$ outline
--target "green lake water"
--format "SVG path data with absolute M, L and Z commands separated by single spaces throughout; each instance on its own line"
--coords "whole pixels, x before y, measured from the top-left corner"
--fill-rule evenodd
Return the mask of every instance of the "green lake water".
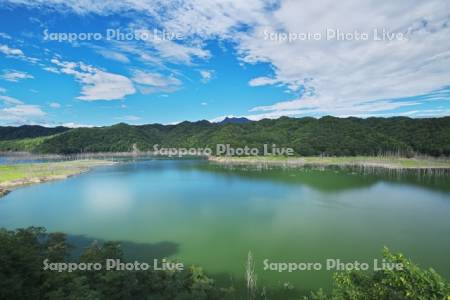
M 252 252 L 255 259 L 259 287 L 278 289 L 287 283 L 299 290 L 315 289 L 321 287 L 330 288 L 332 271 L 300 271 L 289 273 L 263 270 L 263 261 L 267 259 L 272 262 L 316 262 L 325 263 L 326 259 L 339 259 L 344 262 L 360 261 L 372 264 L 374 258 L 380 258 L 383 246 L 403 253 L 423 267 L 431 267 L 450 280 L 450 181 L 448 177 L 435 178 L 411 176 L 365 175 L 343 170 L 257 170 L 246 168 L 229 169 L 213 165 L 205 161 L 185 160 L 142 160 L 97 169 L 85 174 L 65 180 L 19 188 L 0 200 L 0 226 L 11 229 L 29 226 L 44 226 L 50 231 L 61 231 L 70 235 L 74 243 L 85 245 L 94 240 L 119 240 L 125 242 L 125 249 L 129 257 L 145 261 L 155 257 L 170 257 L 187 264 L 197 264 L 224 286 L 242 284 L 248 251 Z

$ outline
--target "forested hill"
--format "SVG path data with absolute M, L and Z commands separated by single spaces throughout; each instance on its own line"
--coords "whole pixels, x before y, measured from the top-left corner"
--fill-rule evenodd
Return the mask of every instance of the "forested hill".
M 58 127 L 50 128 L 41 126 L 33 125 L 25 125 L 17 127 L 9 126 L 4 127 L 0 126 L 0 140 L 9 140 L 29 138 L 48 136 L 57 134 L 69 130 L 70 128 L 60 126 Z
M 155 124 L 136 126 L 121 124 L 105 127 L 71 129 L 47 138 L 43 138 L 32 144 L 32 151 L 47 153 L 59 153 L 66 154 L 86 152 L 118 152 L 131 151 L 135 144 L 140 151 L 152 150 L 155 144 L 165 147 L 209 147 L 215 150 L 216 144 L 229 144 L 233 147 L 254 147 L 262 149 L 263 144 L 275 144 L 279 147 L 292 147 L 298 155 L 373 155 L 391 153 L 399 153 L 403 155 L 422 154 L 436 156 L 450 156 L 450 117 L 421 119 L 414 119 L 403 117 L 381 118 L 339 118 L 326 116 L 318 119 L 308 117 L 302 118 L 290 118 L 284 117 L 274 120 L 266 119 L 254 122 L 218 124 L 206 121 L 192 122 L 183 122 L 176 125 L 165 125 Z M 0 150 L 20 150 L 20 140 L 0 142 Z

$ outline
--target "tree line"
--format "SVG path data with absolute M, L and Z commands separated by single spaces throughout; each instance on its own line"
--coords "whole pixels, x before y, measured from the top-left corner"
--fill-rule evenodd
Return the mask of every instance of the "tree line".
M 250 147 L 262 150 L 264 144 L 275 144 L 279 147 L 293 148 L 296 155 L 308 156 L 327 155 L 325 156 L 390 155 L 412 156 L 418 154 L 437 157 L 450 155 L 450 117 L 414 119 L 405 117 L 375 118 L 362 119 L 353 117 L 341 118 L 328 116 L 317 119 L 309 117 L 299 118 L 282 117 L 278 119 L 265 119 L 258 121 L 239 123 L 211 123 L 207 121 L 190 122 L 186 121 L 175 125 L 152 124 L 135 126 L 122 123 L 111 126 L 90 128 L 62 129 L 57 133 L 45 138 L 29 138 L 24 140 L 22 136 L 35 137 L 34 134 L 25 135 L 22 128 L 13 140 L 14 132 L 0 138 L 0 151 L 16 151 L 25 150 L 35 152 L 65 154 L 100 152 L 127 152 L 137 148 L 141 151 L 152 151 L 154 144 L 161 147 L 192 148 L 215 148 L 217 144 L 228 144 L 232 147 Z

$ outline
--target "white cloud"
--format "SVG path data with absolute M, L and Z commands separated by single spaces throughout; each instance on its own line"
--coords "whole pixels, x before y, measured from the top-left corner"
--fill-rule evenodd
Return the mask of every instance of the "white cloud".
M 166 59 L 172 59 L 178 62 L 186 64 L 190 64 L 192 62 L 192 58 L 196 57 L 204 59 L 211 57 L 209 51 L 203 49 L 199 46 L 191 45 L 186 45 L 168 40 L 156 40 L 152 41 L 152 45 L 158 52 L 160 56 Z
M 4 70 L 2 76 L 1 74 L 0 78 L 11 82 L 17 82 L 20 80 L 26 79 L 30 79 L 34 78 L 32 75 L 25 72 L 14 70 Z
M 133 122 L 141 120 L 141 117 L 133 115 L 127 115 L 125 116 L 116 118 L 119 120 L 125 121 L 128 122 Z
M 363 113 L 387 110 L 417 104 L 416 100 L 400 102 L 384 100 L 416 96 L 441 89 L 450 84 L 450 48 L 449 3 L 444 0 L 417 1 L 401 0 L 381 5 L 379 1 L 371 0 L 367 1 L 345 0 L 338 3 L 332 0 L 321 0 L 307 3 L 300 1 L 219 1 L 192 1 L 181 2 L 163 18 L 162 23 L 166 29 L 182 33 L 188 36 L 215 37 L 234 41 L 241 60 L 246 63 L 269 63 L 272 67 L 272 72 L 248 81 L 250 86 L 273 85 L 283 85 L 296 94 L 305 93 L 295 100 L 255 109 L 263 111 L 270 116 L 295 115 L 294 110 L 344 115 L 348 113 Z M 372 39 L 367 41 L 330 39 L 292 42 L 266 39 L 265 32 L 318 33 L 325 35 L 327 28 L 336 29 L 346 33 L 363 32 L 368 33 Z M 407 39 L 373 40 L 374 29 L 404 34 Z M 239 30 L 240 25 L 245 25 L 243 31 Z M 377 99 L 377 103 L 370 102 Z
M 155 50 L 160 58 L 171 60 L 174 62 L 186 64 L 191 64 L 193 59 L 194 58 L 198 58 L 205 59 L 210 57 L 210 52 L 202 48 L 202 44 L 197 40 L 190 42 L 188 40 L 184 40 L 180 41 L 167 39 L 153 38 L 146 40 L 147 47 L 148 46 Z M 155 33 L 146 29 L 136 29 L 137 32 L 146 33 L 151 36 Z
M 282 2 L 279 9 L 269 14 L 256 26 L 249 35 L 240 35 L 238 49 L 243 60 L 250 63 L 261 62 L 270 62 L 274 70 L 273 76 L 255 78 L 248 83 L 253 86 L 268 84 L 283 84 L 295 92 L 303 86 L 309 92 L 309 96 L 264 107 L 255 108 L 254 111 L 273 111 L 274 115 L 292 114 L 282 110 L 308 109 L 342 115 L 346 112 L 385 110 L 403 105 L 381 100 L 419 95 L 443 88 L 450 83 L 450 28 L 445 25 L 449 19 L 446 13 L 449 4 L 445 1 L 397 1 L 382 6 L 378 1 L 341 1 L 336 6 L 334 1 L 323 0 L 309 3 L 290 1 Z M 358 31 L 372 33 L 375 28 L 404 33 L 408 40 L 378 41 L 341 41 L 331 40 L 286 42 L 266 39 L 264 32 L 316 32 L 325 33 L 327 28 L 335 28 L 345 32 Z M 373 100 L 380 100 L 377 105 L 366 103 Z M 325 6 L 334 8 L 324 11 Z
M 145 19 L 138 17 L 136 22 L 130 24 L 130 29 L 142 32 L 147 32 L 153 37 L 154 21 L 158 22 L 163 26 L 174 27 L 158 33 L 158 38 L 148 40 L 141 43 L 121 43 L 123 47 L 121 50 L 127 50 L 131 53 L 138 53 L 140 59 L 148 62 L 161 63 L 161 59 L 176 63 L 191 64 L 193 59 L 197 58 L 204 59 L 210 57 L 209 51 L 205 50 L 200 39 L 193 39 L 187 35 L 185 39 L 180 41 L 168 38 L 159 38 L 167 33 L 184 34 L 187 28 L 180 31 L 171 24 L 171 19 L 178 16 L 168 13 L 171 11 L 181 12 L 185 3 L 176 0 L 162 1 L 142 0 L 136 1 L 132 0 L 122 1 L 106 0 L 101 2 L 90 0 L 81 1 L 71 0 L 62 2 L 58 0 L 51 0 L 47 1 L 39 0 L 10 0 L 7 2 L 23 5 L 38 7 L 50 7 L 54 10 L 58 10 L 65 13 L 69 10 L 82 15 L 92 13 L 102 15 L 109 15 L 119 13 L 136 13 L 140 15 L 148 15 Z M 127 57 L 118 52 L 105 50 L 100 52 L 105 57 L 123 62 L 127 62 Z M 210 7 L 206 13 L 211 14 L 215 8 L 219 9 L 222 4 L 218 1 L 215 1 L 214 7 Z M 200 0 L 198 3 L 192 2 L 193 5 L 202 6 L 208 2 Z M 204 15 L 200 21 L 205 22 L 208 16 Z M 235 9 L 229 13 L 236 13 Z M 160 13 L 165 10 L 167 13 Z M 186 15 L 182 18 L 190 17 Z
M 421 103 L 418 101 L 401 101 L 383 100 L 354 103 L 350 105 L 346 102 L 339 102 L 333 103 L 327 106 L 320 102 L 322 101 L 316 97 L 304 97 L 300 99 L 280 102 L 269 106 L 261 106 L 252 108 L 249 115 L 244 116 L 252 120 L 259 120 L 265 118 L 269 118 L 271 119 L 283 116 L 303 116 L 312 115 L 318 116 L 326 114 L 342 117 L 354 116 L 365 117 L 378 114 L 376 112 L 392 110 L 404 107 L 413 106 Z
M 35 63 L 39 61 L 39 59 L 31 57 L 26 56 L 21 49 L 13 48 L 12 48 L 7 45 L 0 44 L 0 52 L 4 54 L 8 57 L 16 58 L 19 59 L 27 61 L 31 63 Z
M 62 12 L 67 12 L 67 10 L 71 10 L 76 13 L 81 14 L 94 13 L 102 15 L 106 15 L 117 12 L 128 10 L 132 7 L 135 9 L 147 9 L 149 12 L 157 7 L 157 3 L 152 4 L 151 1 L 124 1 L 106 0 L 104 1 L 88 0 L 81 1 L 77 0 L 69 0 L 65 1 L 55 0 L 9 0 L 8 2 L 20 5 L 25 5 L 37 7 L 51 7 L 56 10 L 60 10 Z
M 125 63 L 128 63 L 129 61 L 128 57 L 125 55 L 119 52 L 103 49 L 98 49 L 100 50 L 96 51 L 104 57 L 113 60 Z
M 0 32 L 0 37 L 6 39 L 11 39 L 11 36 L 3 32 Z
M 61 104 L 57 102 L 53 102 L 48 105 L 52 108 L 60 108 L 61 106 Z
M 6 89 L 1 87 L 0 88 L 0 93 L 5 93 L 6 91 Z
M 20 100 L 9 96 L 3 95 L 1 95 L 0 98 L 5 104 L 10 105 L 19 105 L 24 103 Z
M 39 121 L 47 114 L 37 105 L 30 105 L 23 102 L 23 101 L 16 98 L 4 95 L 0 95 L 0 101 L 4 103 L 0 107 L 0 124 L 7 125 L 18 125 L 36 123 L 34 122 Z
M 84 85 L 81 92 L 82 96 L 76 97 L 81 100 L 91 101 L 96 100 L 113 100 L 122 99 L 126 96 L 135 93 L 135 89 L 130 80 L 126 77 L 121 75 L 105 72 L 98 69 L 84 74 L 80 77 L 77 77 Z
M 46 114 L 39 106 L 35 105 L 19 104 L 20 105 L 10 106 L 0 109 L 0 123 L 6 125 L 15 125 L 30 124 L 35 122 L 45 116 Z
M 40 117 L 45 115 L 45 112 L 42 111 L 39 106 L 35 105 L 32 105 L 20 104 L 15 106 L 11 107 L 4 108 L 3 111 L 14 116 L 25 117 Z
M 450 114 L 450 109 L 425 109 L 423 110 L 416 110 L 403 112 L 398 115 L 416 117 L 429 117 L 446 116 Z
M 59 122 L 44 122 L 40 121 L 38 122 L 31 122 L 28 124 L 33 125 L 38 125 L 46 127 L 55 127 L 60 126 L 72 128 L 89 128 L 96 127 L 96 126 L 88 124 L 85 124 L 73 122 L 67 122 L 63 123 Z
M 286 114 L 291 115 L 293 111 L 332 112 L 344 115 L 349 112 L 362 113 L 374 112 L 412 104 L 415 100 L 401 103 L 385 100 L 420 95 L 441 89 L 450 84 L 450 33 L 449 2 L 445 0 L 400 0 L 382 3 L 375 0 L 360 1 L 356 0 L 344 0 L 337 2 L 333 0 L 301 1 L 250 0 L 246 1 L 220 0 L 116 1 L 108 0 L 100 2 L 89 0 L 84 1 L 34 0 L 13 0 L 12 2 L 38 6 L 48 5 L 63 11 L 70 9 L 80 14 L 93 13 L 104 15 L 134 11 L 148 16 L 148 25 L 154 22 L 168 32 L 178 33 L 186 37 L 183 41 L 151 41 L 137 49 L 129 47 L 139 53 L 141 59 L 157 64 L 161 58 L 178 63 L 190 64 L 195 58 L 206 59 L 212 55 L 203 47 L 209 39 L 228 40 L 233 42 L 243 63 L 268 63 L 272 68 L 272 72 L 257 77 L 249 81 L 250 86 L 281 85 L 298 96 L 293 100 L 268 106 L 255 108 L 252 112 L 274 115 Z M 373 35 L 374 28 L 405 34 L 406 40 L 359 41 L 355 40 L 281 41 L 266 39 L 264 32 L 320 33 L 325 35 L 327 28 L 336 29 L 346 33 L 363 32 Z M 146 23 L 142 24 L 131 26 L 145 28 Z M 378 100 L 378 104 L 372 104 L 372 100 Z M 307 92 L 301 97 L 302 90 Z
M 86 128 L 95 127 L 95 126 L 87 124 L 83 124 L 72 122 L 68 122 L 66 123 L 58 124 L 58 126 L 62 126 L 72 128 Z
M 5 45 L 0 45 L 0 52 L 8 56 L 24 56 L 24 53 L 19 49 L 10 48 L 9 46 Z
M 206 83 L 210 81 L 213 77 L 213 71 L 211 70 L 200 70 L 199 72 L 201 76 L 203 84 L 204 83 Z
M 278 83 L 278 81 L 272 78 L 266 77 L 262 76 L 264 77 L 258 77 L 253 79 L 249 81 L 249 85 L 254 87 L 257 86 L 270 85 Z
M 115 100 L 122 99 L 126 96 L 135 93 L 135 89 L 130 79 L 122 75 L 107 72 L 80 62 L 59 61 L 59 60 L 55 58 L 50 61 L 59 67 L 58 71 L 62 73 L 74 76 L 82 85 L 81 94 L 77 99 L 88 101 L 103 100 Z
M 156 21 L 170 32 L 176 32 L 186 36 L 198 35 L 203 37 L 224 36 L 228 36 L 230 29 L 243 24 L 252 24 L 262 17 L 262 14 L 268 6 L 273 6 L 276 2 L 273 0 L 248 0 L 244 1 L 228 0 L 188 0 L 184 1 L 176 0 L 157 1 L 149 0 L 127 0 L 123 1 L 107 0 L 102 1 L 88 0 L 81 1 L 75 0 L 59 1 L 61 0 L 10 0 L 7 2 L 23 5 L 38 7 L 48 7 L 65 13 L 69 10 L 82 15 L 92 13 L 105 16 L 125 12 L 137 12 L 148 16 L 151 21 Z
M 201 102 L 200 104 L 203 106 L 207 106 L 209 104 L 206 102 Z
M 59 70 L 57 68 L 48 66 L 46 67 L 44 67 L 43 70 L 53 73 L 58 74 L 60 74 Z
M 132 80 L 136 83 L 140 85 L 140 89 L 142 93 L 161 92 L 172 92 L 176 90 L 181 86 L 182 82 L 178 79 L 172 76 L 164 76 L 158 73 L 145 72 L 140 70 L 134 70 Z
M 267 7 L 276 3 L 272 0 L 249 0 L 245 1 L 221 0 L 212 0 L 208 1 L 198 0 L 191 0 L 187 1 L 168 1 L 165 6 L 170 8 L 167 13 L 160 21 L 169 32 L 178 32 L 185 36 L 198 36 L 204 39 L 215 38 L 223 39 L 224 38 L 233 38 L 239 27 L 243 25 L 252 26 L 265 18 L 266 11 Z
M 140 34 L 149 36 L 150 38 L 140 42 L 139 41 L 114 43 L 112 44 L 121 51 L 129 53 L 134 55 L 143 62 L 162 67 L 166 64 L 179 64 L 192 65 L 195 59 L 208 59 L 211 55 L 209 51 L 203 48 L 203 42 L 198 39 L 190 39 L 172 40 L 168 38 L 162 38 L 154 37 L 154 31 L 146 28 L 147 25 L 137 24 L 130 24 L 129 29 Z
M 140 84 L 153 86 L 160 87 L 165 87 L 171 85 L 178 85 L 182 83 L 177 79 L 173 77 L 164 77 L 160 74 L 141 71 L 139 70 L 135 70 L 133 78 L 132 76 L 132 80 Z

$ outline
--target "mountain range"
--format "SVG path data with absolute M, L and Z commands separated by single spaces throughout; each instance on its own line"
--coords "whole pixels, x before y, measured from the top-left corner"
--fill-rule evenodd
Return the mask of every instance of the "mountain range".
M 418 154 L 434 156 L 450 156 L 450 117 L 417 119 L 405 117 L 377 118 L 362 119 L 353 117 L 343 118 L 326 116 L 318 119 L 310 117 L 298 118 L 282 117 L 278 119 L 265 119 L 258 121 L 250 121 L 246 119 L 226 119 L 219 123 L 212 123 L 206 120 L 194 122 L 187 121 L 174 125 L 149 124 L 145 125 L 130 125 L 123 123 L 110 126 L 87 128 L 69 128 L 61 127 L 49 128 L 38 126 L 0 127 L 0 151 L 27 151 L 31 152 L 67 154 L 93 152 L 127 152 L 137 148 L 141 151 L 151 151 L 154 145 L 161 147 L 193 148 L 206 147 L 214 148 L 218 144 L 228 144 L 233 147 L 251 147 L 262 149 L 265 144 L 270 145 L 275 144 L 279 147 L 289 147 L 294 149 L 296 155 L 310 156 L 315 155 L 349 156 L 358 155 L 399 154 L 408 156 Z

